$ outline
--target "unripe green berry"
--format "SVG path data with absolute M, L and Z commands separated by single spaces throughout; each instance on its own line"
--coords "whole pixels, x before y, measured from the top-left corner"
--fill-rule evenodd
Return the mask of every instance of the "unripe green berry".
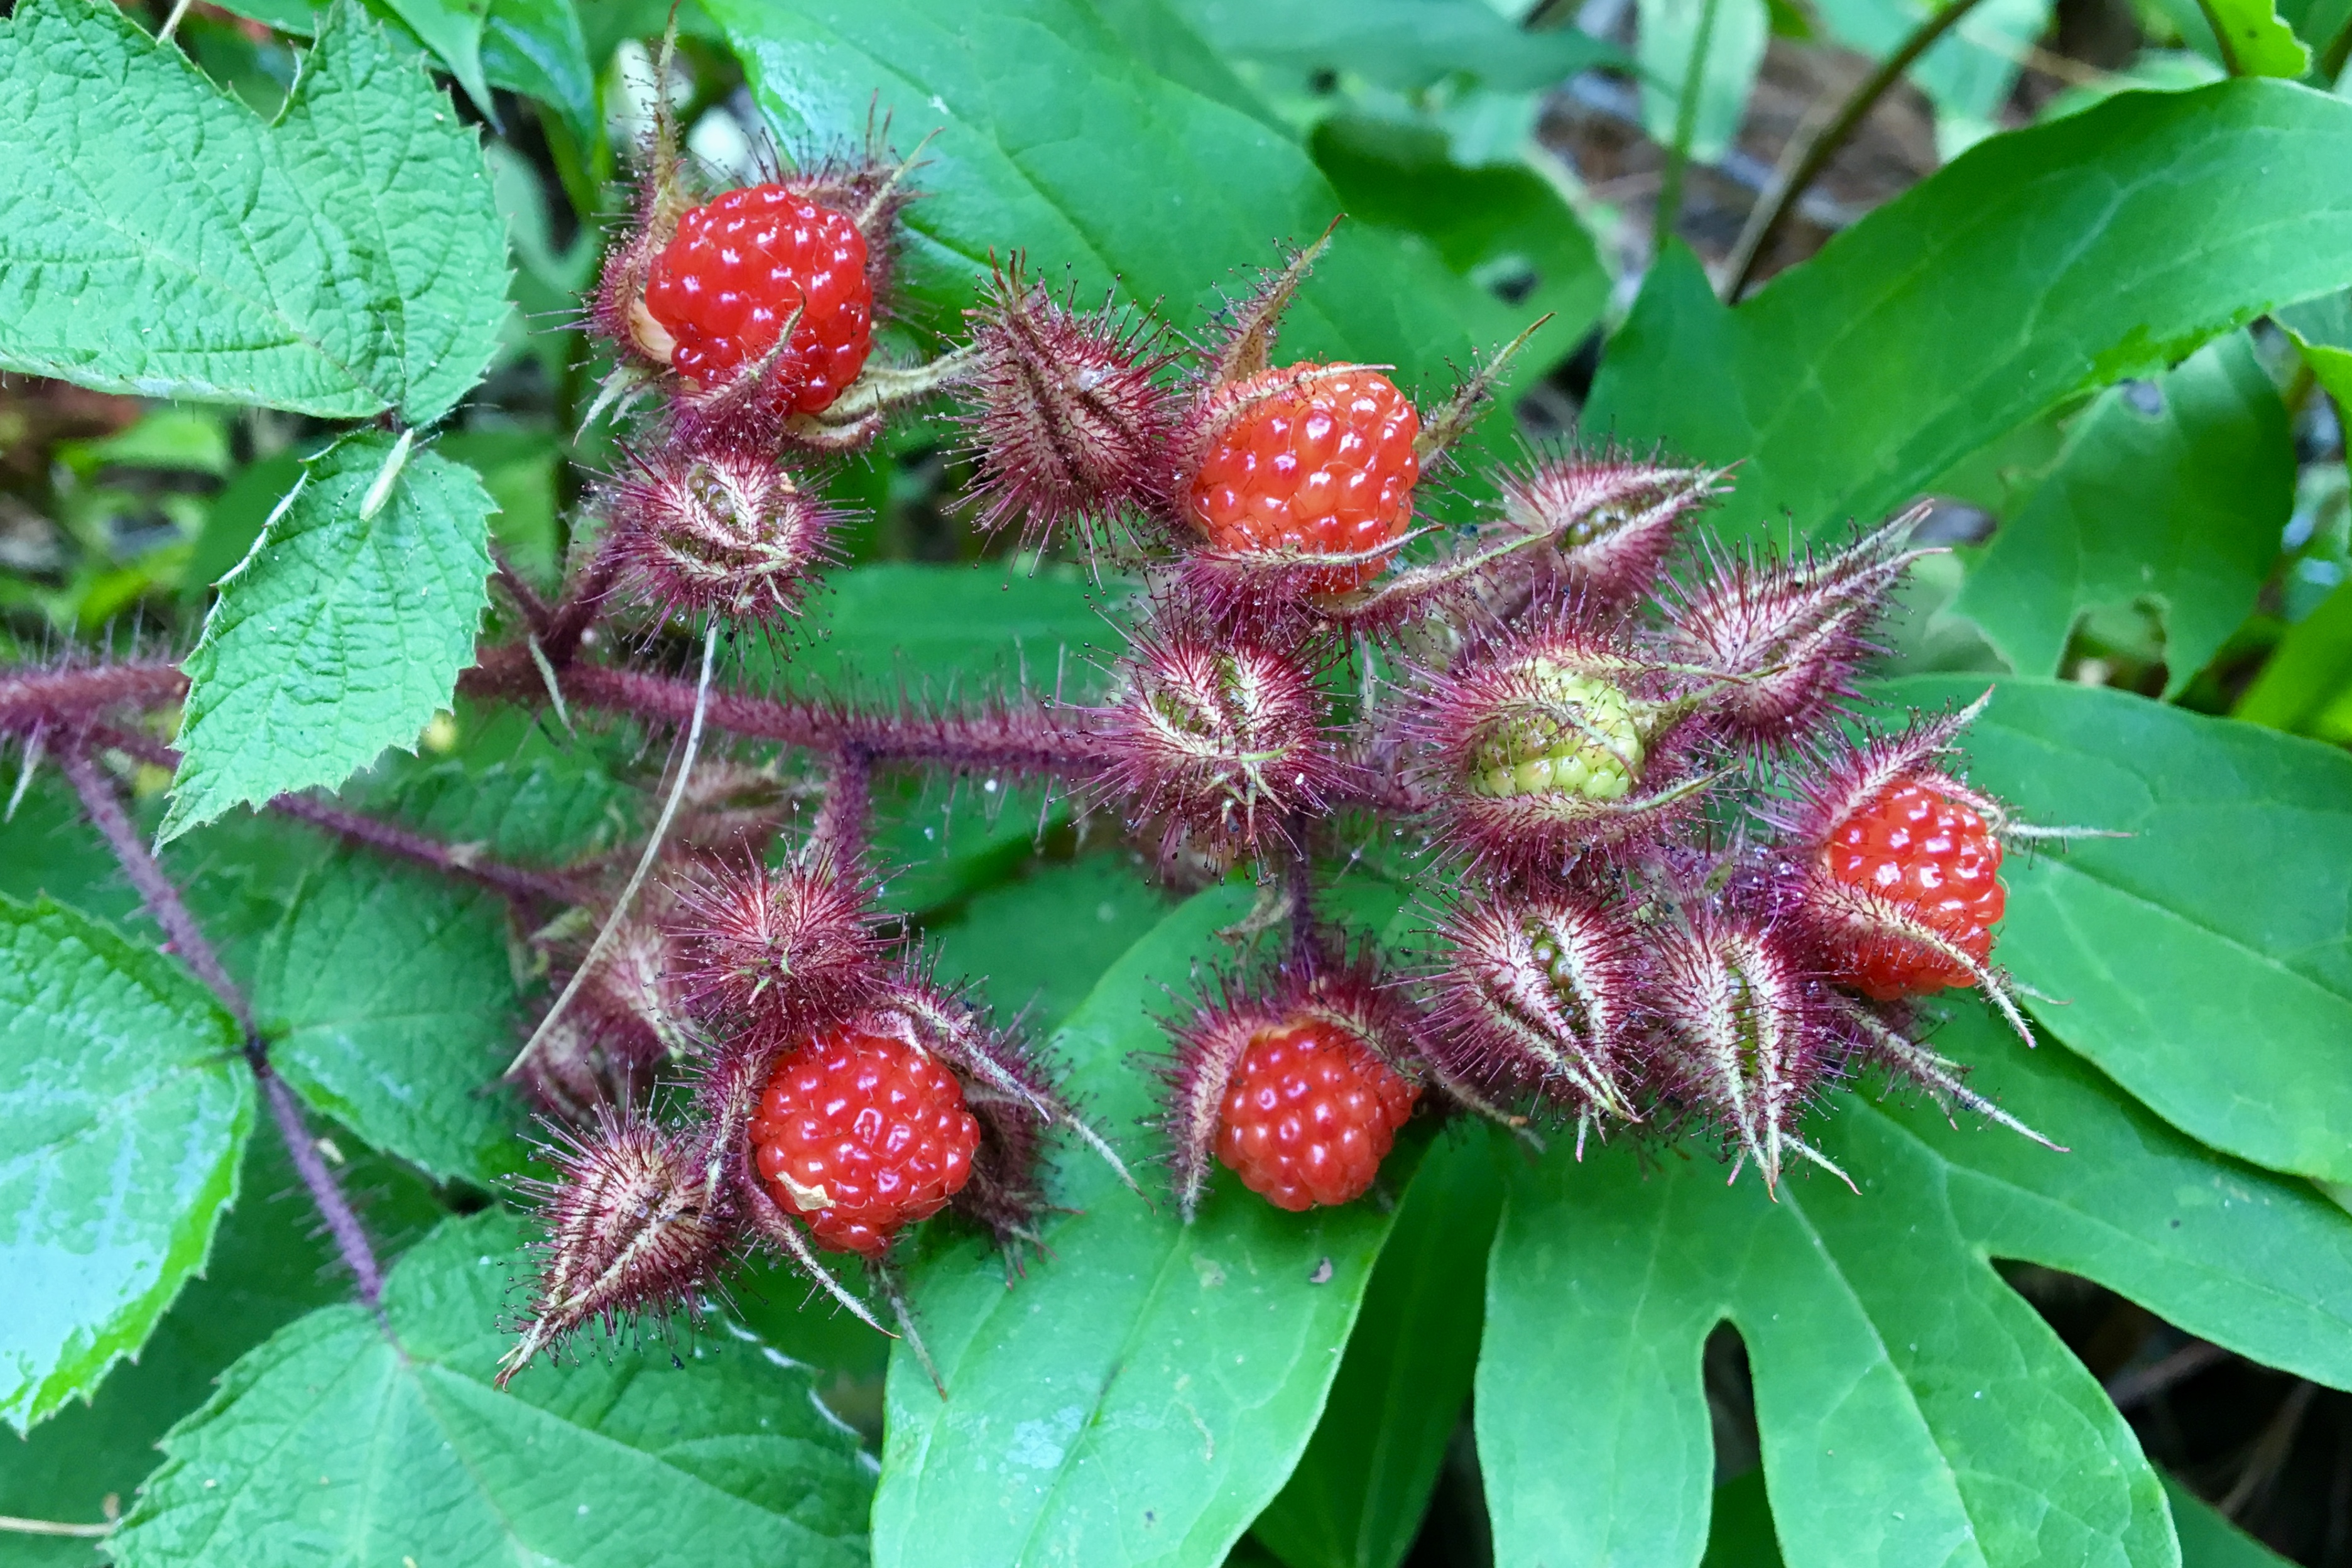
M 1602 679 L 1574 673 L 1543 659 L 1529 668 L 1538 700 L 1497 721 L 1473 752 L 1466 783 L 1471 794 L 1493 799 L 1540 795 L 1567 795 L 1595 801 L 1616 801 L 1627 795 L 1640 777 L 1645 758 L 1642 717 L 1622 689 Z

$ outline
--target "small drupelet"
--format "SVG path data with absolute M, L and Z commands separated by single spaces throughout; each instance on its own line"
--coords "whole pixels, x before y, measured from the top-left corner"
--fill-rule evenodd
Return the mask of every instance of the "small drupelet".
M 870 353 L 874 301 L 865 238 L 851 217 L 803 198 L 783 185 L 769 184 L 731 191 L 683 215 L 673 237 L 652 263 L 634 334 L 638 347 L 699 388 L 709 390 L 773 349 L 785 322 L 800 311 L 786 353 L 778 357 L 776 390 L 794 413 L 814 414 L 825 409 L 861 372 Z
M 1894 784 L 1852 814 L 1837 827 L 1824 851 L 1826 872 L 1834 881 L 1887 900 L 1982 965 L 1990 951 L 1993 926 L 2005 911 L 2005 890 L 1998 876 L 2003 858 L 2002 846 L 1978 811 L 1936 787 L 1932 779 L 1915 779 Z M 1915 941 L 1891 935 L 1860 938 L 1846 953 L 1843 981 L 1875 1000 L 1888 1000 L 1977 984 L 1978 975 Z
M 1408 529 L 1421 463 L 1414 448 L 1421 426 L 1413 405 L 1383 374 L 1367 369 L 1304 365 L 1266 370 L 1214 393 L 1213 409 L 1233 411 L 1211 439 L 1189 493 L 1189 511 L 1213 549 L 1242 555 L 1283 552 L 1328 555 L 1361 553 L 1396 540 Z M 1311 592 L 1338 593 L 1363 587 L 1385 570 L 1389 556 L 1318 569 L 1308 575 Z
M 757 1172 L 780 1206 L 803 1219 L 820 1247 L 879 1258 L 901 1227 L 936 1214 L 968 1183 L 982 1129 L 966 1106 L 960 1081 L 945 1065 L 904 1042 L 847 1027 L 812 1037 L 778 1062 L 754 1111 L 749 1133 Z
M 1250 1039 L 1234 1068 L 1221 1102 L 1215 1149 L 1219 1161 L 1238 1174 L 1244 1185 L 1284 1210 L 1350 1203 L 1369 1189 L 1400 1128 L 1411 1115 L 1421 1090 L 1345 1030 L 1327 1021 L 1312 1019 L 1261 1030 Z

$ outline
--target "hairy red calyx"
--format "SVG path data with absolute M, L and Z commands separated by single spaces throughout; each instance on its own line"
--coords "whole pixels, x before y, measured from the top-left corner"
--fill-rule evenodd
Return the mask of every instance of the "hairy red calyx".
M 795 614 L 815 571 L 833 558 L 831 538 L 839 520 L 826 503 L 771 458 L 751 452 L 671 446 L 636 459 L 636 470 L 614 494 L 613 508 L 625 587 L 670 615 L 714 614 L 739 623 L 773 623 Z
M 545 1232 L 542 1271 L 521 1337 L 502 1361 L 497 1381 L 500 1387 L 543 1349 L 552 1351 L 590 1321 L 601 1321 L 609 1331 L 617 1321 L 639 1314 L 696 1310 L 698 1289 L 713 1275 L 734 1233 L 698 1151 L 688 1142 L 631 1113 L 600 1106 L 594 1127 L 578 1133 L 559 1131 L 552 1152 L 558 1175 L 537 1187 Z
M 1628 605 L 1654 591 L 1664 565 L 1694 516 L 1718 492 L 1723 472 L 1619 457 L 1563 452 L 1542 456 L 1528 468 L 1501 476 L 1505 528 L 1511 532 L 1548 540 L 1550 557 L 1543 563 L 1566 590 L 1591 605 Z
M 981 305 L 970 312 L 977 365 L 971 377 L 965 426 L 980 460 L 978 525 L 989 532 L 1017 521 L 1024 542 L 1034 543 L 1055 531 L 1164 510 L 1170 454 L 1182 400 L 1160 380 L 1171 357 L 1159 347 L 1160 330 L 1145 312 L 1106 306 L 1097 312 L 1080 312 L 1023 274 L 1019 257 L 994 272 Z
M 751 859 L 707 868 L 676 884 L 677 984 L 698 1013 L 722 1027 L 753 1023 L 786 1034 L 815 1029 L 852 1013 L 879 996 L 890 983 L 887 946 L 877 933 L 868 889 L 820 852 L 806 849 L 800 859 L 775 868 Z
M 1645 1069 L 1643 1047 L 1644 955 L 1639 933 L 1623 909 L 1570 893 L 1492 894 L 1467 900 L 1452 912 L 1436 932 L 1444 952 L 1432 985 L 1436 1052 L 1452 1073 L 1509 1099 L 1534 1093 L 1583 1124 L 1601 1116 L 1627 1121 L 1642 1120 L 1635 1100 Z
M 1693 921 L 1689 929 L 1663 934 L 1657 945 L 1660 1066 L 1675 1098 L 1720 1128 L 1733 1152 L 1732 1180 L 1752 1160 L 1769 1190 L 1777 1186 L 1790 1156 L 1801 1156 L 1851 1183 L 1834 1164 L 1798 1135 L 1795 1125 L 1813 1100 L 1835 1079 L 1852 1047 L 1838 1014 L 1831 1008 L 1801 942 L 1760 920 L 1711 910 Z
M 1718 674 L 1729 682 L 1712 710 L 1729 733 L 1757 747 L 1785 746 L 1835 722 L 1853 699 L 1855 669 L 1874 649 L 1870 637 L 1889 594 L 1909 564 L 1929 552 L 1904 548 L 1920 512 L 1897 518 L 1844 549 L 1819 558 L 1808 552 L 1787 563 L 1763 563 L 1750 558 L 1721 562 L 1682 595 L 1667 614 L 1667 647 L 1677 660 Z
M 1110 757 L 1104 787 L 1141 817 L 1166 817 L 1203 836 L 1247 847 L 1282 834 L 1290 815 L 1317 811 L 1345 773 L 1323 734 L 1324 703 L 1314 684 L 1315 672 L 1302 653 L 1173 628 L 1138 644 L 1120 668 L 1126 689 L 1105 717 L 1104 738 Z

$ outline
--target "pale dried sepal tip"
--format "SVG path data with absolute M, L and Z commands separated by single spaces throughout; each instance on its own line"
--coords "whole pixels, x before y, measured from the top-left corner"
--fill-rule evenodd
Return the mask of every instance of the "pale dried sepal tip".
M 1990 1100 L 1967 1088 L 1963 1079 L 1965 1068 L 1919 1041 L 1909 1038 L 1866 1006 L 1845 1000 L 1848 1021 L 1859 1034 L 1864 1055 L 1895 1073 L 1918 1085 L 1936 1103 L 1955 1128 L 1951 1107 L 1958 1105 L 2060 1153 L 2072 1152 L 2006 1111 Z
M 813 1290 L 820 1289 L 865 1325 L 892 1340 L 900 1337 L 885 1326 L 861 1299 L 843 1286 L 823 1261 L 800 1223 L 782 1210 L 756 1180 L 740 1183 L 745 1216 L 756 1240 L 772 1249 L 810 1280 Z
M 1476 365 L 1445 402 L 1426 413 L 1413 448 L 1425 464 L 1445 457 L 1475 425 L 1500 382 L 1503 370 L 1538 332 L 1553 320 L 1552 314 L 1547 313 L 1520 331 L 1511 342 Z

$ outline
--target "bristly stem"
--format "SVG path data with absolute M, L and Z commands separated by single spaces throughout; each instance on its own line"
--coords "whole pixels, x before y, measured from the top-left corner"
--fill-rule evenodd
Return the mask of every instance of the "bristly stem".
M 713 687 L 702 707 L 711 728 L 832 754 L 855 746 L 871 764 L 918 763 L 976 772 L 1088 777 L 1099 768 L 1105 754 L 1101 742 L 1082 725 L 1060 719 L 1052 710 L 1023 708 L 945 715 L 862 713 L 831 703 L 771 698 Z M 578 663 L 559 667 L 562 689 L 572 704 L 672 723 L 690 722 L 697 707 L 696 683 L 611 666 Z M 459 689 L 467 694 L 526 701 L 544 694 L 544 682 L 526 656 L 502 647 L 485 655 L 480 665 L 461 678 Z
M 371 1310 L 378 1310 L 383 1275 L 362 1226 L 320 1155 L 287 1085 L 273 1071 L 245 994 L 230 977 L 180 893 L 152 854 L 83 742 L 62 748 L 61 766 L 84 808 L 175 952 L 231 1013 L 243 1036 L 245 1056 L 260 1087 L 289 1153 Z
M 832 858 L 835 865 L 852 876 L 864 865 L 870 837 L 872 813 L 871 764 L 863 750 L 853 744 L 841 747 L 835 754 L 821 808 L 812 829 L 812 840 Z
M 320 1213 L 347 1268 L 352 1272 L 360 1299 L 373 1311 L 381 1313 L 383 1274 L 362 1223 L 324 1160 L 291 1090 L 272 1068 L 257 1037 L 247 1037 L 247 1060 L 261 1088 L 276 1126 L 300 1178 Z
M 1981 0 L 1948 0 L 1939 11 L 1925 21 L 1855 89 L 1837 112 L 1804 148 L 1793 173 L 1769 194 L 1759 216 L 1752 215 L 1727 267 L 1727 282 L 1720 298 L 1735 303 L 1752 279 L 1758 265 L 1784 221 L 1863 120 L 1917 58 L 1959 22 Z
M 62 747 L 61 768 L 79 797 L 86 815 L 105 840 L 150 914 L 167 937 L 174 952 L 226 1007 L 246 1037 L 253 1037 L 255 1027 L 250 1007 L 240 988 L 232 980 L 179 892 L 163 870 L 123 809 L 112 785 L 82 745 Z
M 1310 824 L 1305 812 L 1294 813 L 1287 829 L 1293 851 L 1286 870 L 1291 952 L 1294 962 L 1310 963 L 1317 954 L 1316 893 L 1309 845 Z

